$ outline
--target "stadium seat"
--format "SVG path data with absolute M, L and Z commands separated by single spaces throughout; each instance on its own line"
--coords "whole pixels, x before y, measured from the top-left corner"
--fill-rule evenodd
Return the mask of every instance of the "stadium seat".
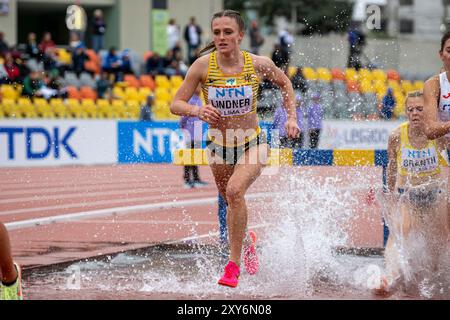
M 101 70 L 101 62 L 100 58 L 95 51 L 91 49 L 87 49 L 86 51 L 86 55 L 90 58 L 88 59 L 90 60 L 86 61 L 85 66 L 86 70 L 93 72 L 95 74 L 99 74 Z
M 163 101 L 166 103 L 169 103 L 172 99 L 172 95 L 169 90 L 165 88 L 157 87 L 155 91 L 155 96 L 156 100 Z
M 3 111 L 7 117 L 8 116 L 9 116 L 14 105 L 16 104 L 14 99 L 8 98 L 4 98 L 1 102 L 1 103 L 3 107 Z
M 67 89 L 68 98 L 71 99 L 81 99 L 81 95 L 77 87 L 73 86 L 68 86 Z
M 418 80 L 414 82 L 415 91 L 416 90 L 422 91 L 424 87 L 424 81 L 422 81 Z
M 96 88 L 96 82 L 92 76 L 92 75 L 86 72 L 82 72 L 80 75 L 79 79 L 80 81 L 80 86 L 83 87 L 87 87 Z
M 19 96 L 20 94 L 16 88 L 12 85 L 3 84 L 0 89 L 1 97 L 2 95 L 3 99 L 11 99 L 16 100 Z
M 34 101 L 33 101 L 36 108 L 37 115 L 42 118 L 54 118 L 55 116 L 52 110 L 52 109 L 46 99 L 40 98 L 35 98 Z
M 94 99 L 86 98 L 88 99 L 82 99 L 81 101 L 81 105 L 83 110 L 88 118 L 97 118 L 98 116 L 98 112 L 96 104 Z
M 66 65 L 71 65 L 72 63 L 72 57 L 71 55 L 66 49 L 62 48 L 57 48 L 56 52 L 58 57 L 59 62 Z
M 347 90 L 349 93 L 352 92 L 357 92 L 357 94 L 360 90 L 358 83 L 356 80 L 348 80 L 347 83 Z
M 183 78 L 181 76 L 177 75 L 174 75 L 170 77 L 170 81 L 172 86 L 173 87 L 178 89 L 181 85 L 183 81 Z
M 312 80 L 314 81 L 318 79 L 318 77 L 316 72 L 313 68 L 307 67 L 305 67 L 301 70 L 303 70 L 303 75 L 306 80 Z
M 78 78 L 76 74 L 72 72 L 68 71 L 66 71 L 64 77 L 64 82 L 66 86 L 73 86 L 78 88 L 81 87 L 81 83 Z
M 124 77 L 124 82 L 126 82 L 129 87 L 139 88 L 140 87 L 140 83 L 138 79 L 134 75 L 130 74 L 126 74 Z
M 18 104 L 13 101 L 13 103 L 11 104 L 5 104 L 5 100 L 3 103 L 3 110 L 6 116 L 10 118 L 21 118 L 23 117 L 21 108 Z
M 353 81 L 354 82 L 359 80 L 359 75 L 357 71 L 353 68 L 346 68 L 345 71 L 345 78 L 349 83 L 349 81 Z
M 332 79 L 332 75 L 329 69 L 325 68 L 319 68 L 317 69 L 318 79 L 325 82 L 330 82 Z
M 359 78 L 360 82 L 366 81 L 370 81 L 369 82 L 373 80 L 373 76 L 371 71 L 368 69 L 363 68 L 361 69 L 360 69 L 358 73 L 359 73 Z
M 345 80 L 345 74 L 342 69 L 337 68 L 333 68 L 331 71 L 332 79 L 335 80 Z
M 149 75 L 144 75 L 146 74 L 142 75 L 141 74 L 139 81 L 140 79 L 140 83 L 141 87 L 145 87 L 150 89 L 150 90 L 154 91 L 156 86 L 155 82 L 151 76 Z
M 122 99 L 126 99 L 126 95 L 123 88 L 119 86 L 114 86 L 112 90 L 112 95 L 113 93 L 114 98 Z
M 149 95 L 153 95 L 153 93 L 151 89 L 147 87 L 141 87 L 140 89 L 139 87 L 138 93 L 139 97 L 139 101 L 142 102 L 146 101 L 146 100 Z
M 379 69 L 374 69 L 372 72 L 372 74 L 374 81 L 378 81 L 385 82 L 387 81 L 387 76 L 385 72 L 383 70 Z
M 155 78 L 156 87 L 159 88 L 164 88 L 169 89 L 171 85 L 169 80 L 167 76 L 163 75 L 156 75 Z
M 112 109 L 112 117 L 115 118 L 127 118 L 127 110 L 124 102 L 125 101 L 116 99 L 117 100 L 113 100 L 111 105 Z
M 126 88 L 125 89 L 125 95 L 127 100 L 135 100 L 140 101 L 140 96 L 138 91 L 136 87 L 128 87 Z
M 87 113 L 85 112 L 78 99 L 70 99 L 70 98 L 66 100 L 67 108 L 70 116 L 71 116 L 74 118 L 80 119 L 83 118 L 87 118 Z
M 126 102 L 127 108 L 127 113 L 129 118 L 134 119 L 139 119 L 140 115 L 140 106 L 138 101 L 133 100 L 129 100 Z
M 50 99 L 50 105 L 56 117 L 61 118 L 67 118 L 68 116 L 67 108 L 62 99 L 58 98 L 52 98 L 54 99 Z
M 82 99 L 89 99 L 96 100 L 97 98 L 97 91 L 96 91 L 92 88 L 88 86 L 86 87 L 81 87 L 79 91 Z
M 388 81 L 389 80 L 399 81 L 401 80 L 399 72 L 395 70 L 391 69 L 388 69 L 386 73 Z
M 105 99 L 99 99 L 97 100 L 98 116 L 100 118 L 113 118 L 113 114 L 111 106 L 109 101 Z

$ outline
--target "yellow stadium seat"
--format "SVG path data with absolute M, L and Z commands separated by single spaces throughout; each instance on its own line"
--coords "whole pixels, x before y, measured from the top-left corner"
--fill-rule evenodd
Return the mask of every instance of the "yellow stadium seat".
M 16 103 L 15 104 L 15 100 L 11 99 L 7 98 L 9 99 L 3 99 L 2 103 L 3 107 L 3 112 L 4 110 L 5 115 L 9 115 L 10 114 L 12 109 Z
M 177 87 L 178 89 L 179 85 L 180 87 L 183 81 L 183 78 L 182 77 L 178 75 L 173 75 L 175 76 L 171 76 L 170 80 L 171 84 L 173 87 Z
M 359 75 L 357 71 L 353 68 L 347 68 L 346 67 L 345 72 L 346 81 L 355 81 L 355 82 L 359 80 Z
M 127 111 L 125 106 L 125 102 L 122 100 L 113 100 L 112 103 L 111 108 L 112 106 L 112 116 L 115 118 L 126 118 L 127 116 Z
M 127 101 L 127 113 L 129 118 L 134 119 L 139 119 L 140 115 L 140 105 L 138 101 L 130 100 L 131 101 Z
M 374 93 L 375 91 L 375 89 L 371 81 L 366 79 L 360 82 L 360 92 L 364 94 L 367 93 Z
M 313 68 L 308 67 L 304 67 L 303 70 L 303 74 L 306 80 L 311 80 L 313 81 L 318 79 L 318 76 L 316 72 Z
M 111 106 L 109 101 L 105 99 L 99 99 L 97 100 L 98 116 L 101 118 L 113 118 L 113 114 Z
M 408 94 L 407 93 L 415 90 L 415 88 L 411 81 L 407 80 L 402 80 L 401 83 L 401 87 L 403 91 L 404 94 Z
M 72 63 L 72 58 L 71 53 L 66 50 L 67 49 L 62 48 L 58 48 L 57 51 L 58 59 L 62 64 L 71 65 Z
M 150 88 L 146 87 L 142 87 L 138 89 L 139 100 L 142 104 L 146 100 L 148 96 L 153 94 L 153 93 Z
M 13 118 L 23 118 L 22 109 L 18 104 L 14 104 L 6 111 L 5 109 L 5 113 L 8 117 Z
M 156 87 L 167 88 L 167 89 L 170 88 L 171 84 L 167 76 L 163 75 L 158 75 L 154 77 L 156 78 L 155 79 Z
M 36 108 L 36 111 L 39 117 L 44 118 L 53 118 L 56 116 L 55 115 L 52 110 L 52 109 L 46 99 L 40 98 L 35 98 L 34 100 L 34 104 Z
M 1 105 L 0 106 L 0 119 L 1 119 L 5 118 L 5 114 Z
M 387 75 L 383 70 L 379 69 L 376 69 L 372 71 L 372 75 L 374 80 L 380 80 L 378 81 L 386 82 L 387 80 Z
M 50 105 L 52 110 L 56 117 L 61 118 L 67 118 L 68 116 L 67 108 L 62 99 L 58 98 L 52 98 L 54 99 L 50 99 Z
M 97 106 L 96 105 L 94 100 L 92 99 L 82 99 L 81 101 L 81 105 L 88 118 L 97 118 L 98 114 Z
M 294 76 L 297 71 L 297 68 L 294 66 L 289 66 L 288 71 L 288 76 L 290 79 Z
M 373 76 L 371 71 L 368 69 L 363 68 L 361 69 L 360 69 L 358 73 L 359 73 L 359 78 L 360 82 L 367 81 L 371 81 L 373 80 Z
M 112 88 L 112 93 L 115 98 L 122 99 L 126 99 L 126 95 L 122 87 L 118 86 L 114 86 L 113 90 Z
M 327 82 L 331 82 L 332 78 L 331 71 L 329 69 L 325 68 L 319 68 L 317 69 L 318 79 Z
M 13 85 L 7 85 L 3 84 L 5 85 L 1 85 L 0 92 L 3 99 L 10 99 L 15 100 L 19 98 L 20 92 L 20 91 L 16 89 Z
M 72 117 L 79 119 L 83 118 L 87 118 L 87 113 L 85 112 L 78 99 L 67 99 L 66 102 L 69 113 Z
M 126 99 L 129 100 L 135 100 L 139 101 L 140 100 L 140 96 L 138 92 L 137 88 L 133 87 L 127 87 L 125 90 Z
M 163 101 L 164 101 L 167 103 L 171 101 L 172 99 L 172 95 L 169 90 L 169 89 L 158 87 L 155 90 L 155 96 L 156 100 Z
M 422 91 L 424 87 L 424 81 L 420 81 L 418 80 L 414 82 L 415 91 L 416 90 Z

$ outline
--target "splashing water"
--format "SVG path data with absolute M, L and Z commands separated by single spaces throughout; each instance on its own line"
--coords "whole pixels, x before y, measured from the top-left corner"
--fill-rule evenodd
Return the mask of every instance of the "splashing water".
M 377 192 L 383 209 L 383 214 L 389 227 L 392 244 L 392 249 L 389 249 L 389 243 L 386 252 L 387 259 L 386 272 L 397 274 L 404 292 L 409 295 L 425 298 L 450 298 L 450 271 L 448 267 L 450 260 L 450 246 L 448 241 L 447 194 L 441 190 L 447 190 L 447 185 L 445 181 L 438 181 L 411 187 L 399 196 Z

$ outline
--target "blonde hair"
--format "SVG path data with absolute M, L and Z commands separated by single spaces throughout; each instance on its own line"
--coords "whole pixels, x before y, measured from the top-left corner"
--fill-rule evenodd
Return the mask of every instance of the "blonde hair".
M 245 31 L 245 23 L 239 12 L 234 10 L 224 10 L 214 14 L 211 21 L 211 25 L 212 27 L 212 23 L 216 18 L 225 17 L 229 17 L 235 20 L 238 25 L 239 29 L 239 31 Z M 215 45 L 213 41 L 212 41 L 206 45 L 201 51 L 200 49 L 199 56 L 215 51 L 216 49 Z
M 416 91 L 412 91 L 408 92 L 405 101 L 405 114 L 407 111 L 407 107 L 408 99 L 410 98 L 414 98 L 423 97 L 423 91 L 419 90 L 414 90 Z

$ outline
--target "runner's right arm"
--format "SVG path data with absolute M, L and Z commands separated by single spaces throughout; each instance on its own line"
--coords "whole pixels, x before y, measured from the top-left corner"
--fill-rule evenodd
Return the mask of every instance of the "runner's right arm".
M 442 122 L 438 121 L 438 104 L 440 92 L 439 85 L 439 78 L 435 76 L 426 81 L 423 91 L 424 99 L 424 111 L 425 133 L 429 140 L 433 140 L 443 136 L 450 133 L 450 121 Z
M 208 55 L 206 55 L 197 59 L 189 69 L 182 84 L 175 95 L 173 100 L 170 106 L 170 110 L 173 114 L 181 116 L 192 116 L 199 117 L 199 119 L 214 125 L 220 120 L 221 114 L 216 108 L 208 104 L 200 108 L 198 106 L 190 105 L 188 102 L 189 100 L 195 92 L 198 85 L 203 82 L 204 74 L 204 70 L 208 70 Z

